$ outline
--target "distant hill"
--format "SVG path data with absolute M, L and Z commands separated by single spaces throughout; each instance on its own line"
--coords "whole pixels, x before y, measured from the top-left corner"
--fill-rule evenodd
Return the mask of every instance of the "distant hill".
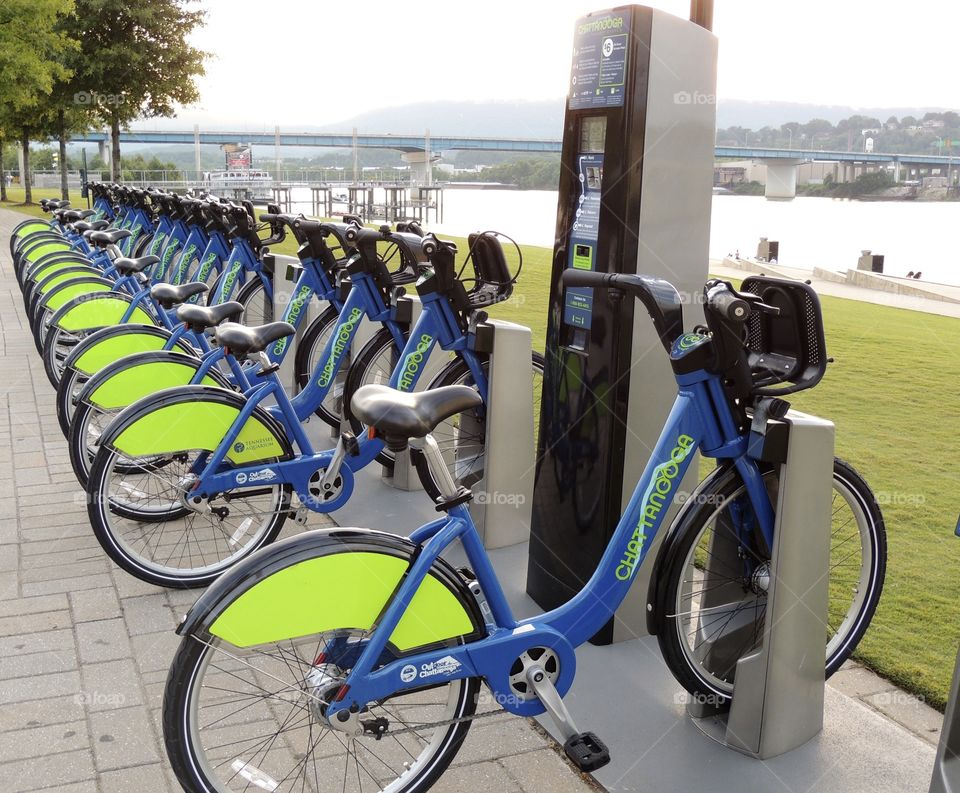
M 735 99 L 725 99 L 721 97 L 717 105 L 717 127 L 723 129 L 732 126 L 738 126 L 750 129 L 759 129 L 765 126 L 778 127 L 789 122 L 806 123 L 815 118 L 824 119 L 834 124 L 855 114 L 878 118 L 885 122 L 890 116 L 902 117 L 908 115 L 920 117 L 927 112 L 940 112 L 950 108 L 934 107 L 896 107 L 874 108 L 835 105 L 823 105 L 794 103 L 775 101 L 751 101 Z

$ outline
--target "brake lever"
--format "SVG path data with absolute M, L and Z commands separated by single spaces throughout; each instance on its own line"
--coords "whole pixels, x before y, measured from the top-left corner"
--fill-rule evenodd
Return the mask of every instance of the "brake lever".
M 781 314 L 781 308 L 760 302 L 755 302 L 751 303 L 751 307 L 769 315 L 778 316 Z

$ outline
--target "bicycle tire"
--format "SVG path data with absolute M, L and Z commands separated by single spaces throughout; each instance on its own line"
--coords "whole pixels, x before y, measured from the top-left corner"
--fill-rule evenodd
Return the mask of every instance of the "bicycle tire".
M 725 504 L 743 490 L 742 480 L 732 467 L 722 472 L 700 492 L 692 509 L 681 514 L 675 538 L 663 560 L 662 581 L 658 595 L 651 598 L 661 651 L 668 666 L 679 683 L 695 697 L 712 702 L 729 700 L 733 684 L 720 683 L 715 676 L 706 674 L 702 668 L 692 661 L 686 642 L 689 631 L 680 618 L 685 615 L 678 602 L 691 553 L 695 553 L 701 537 L 717 513 L 717 503 Z M 825 673 L 827 677 L 836 672 L 856 647 L 869 625 L 882 593 L 886 564 L 886 535 L 882 514 L 867 484 L 851 466 L 839 459 L 834 460 L 834 496 L 845 491 L 854 498 L 866 521 L 865 528 L 871 547 L 866 591 L 845 635 L 837 641 L 836 635 L 827 641 L 825 649 Z M 755 610 L 755 619 L 762 619 L 762 611 Z M 744 654 L 751 652 L 753 647 L 745 647 Z M 692 590 L 694 594 L 686 596 L 688 600 L 698 595 Z

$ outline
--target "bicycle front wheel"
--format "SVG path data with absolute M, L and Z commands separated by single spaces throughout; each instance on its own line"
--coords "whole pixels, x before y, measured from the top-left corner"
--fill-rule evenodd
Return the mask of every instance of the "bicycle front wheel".
M 657 603 L 658 637 L 664 657 L 676 679 L 695 696 L 724 700 L 732 695 L 737 662 L 761 645 L 765 624 L 770 558 L 740 476 L 731 468 L 698 496 L 697 503 L 683 518 L 663 572 L 662 599 Z M 846 462 L 834 460 L 828 618 L 824 627 L 826 676 L 832 675 L 848 658 L 867 629 L 881 595 L 886 565 L 886 536 L 882 515 L 866 482 Z M 773 470 L 764 475 L 775 504 L 777 483 Z

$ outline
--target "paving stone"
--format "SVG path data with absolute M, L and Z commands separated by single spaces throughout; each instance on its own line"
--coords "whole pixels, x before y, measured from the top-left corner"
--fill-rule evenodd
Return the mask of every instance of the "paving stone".
M 59 724 L 86 719 L 86 715 L 84 706 L 75 692 L 73 694 L 40 700 L 32 700 L 4 705 L 0 710 L 0 732 L 16 731 L 48 725 Z
M 549 793 L 580 793 L 591 789 L 600 790 L 604 789 L 587 776 L 583 775 L 563 758 L 552 747 L 518 755 L 505 757 L 499 761 L 513 780 L 527 793 L 539 793 L 545 789 L 544 781 L 549 780 Z
M 28 598 L 5 599 L 0 601 L 0 617 L 6 617 L 27 614 L 40 614 L 45 612 L 62 610 L 68 607 L 67 597 L 62 594 Z
M 462 765 L 487 760 L 494 760 L 509 755 L 521 754 L 543 748 L 545 741 L 544 737 L 537 733 L 525 719 L 517 717 L 495 717 L 488 723 L 478 722 L 472 726 L 463 745 L 454 760 L 454 765 Z
M 22 584 L 22 591 L 25 596 L 30 596 L 55 593 L 60 592 L 65 593 L 85 589 L 97 588 L 109 585 L 110 577 L 108 573 L 102 573 L 80 577 L 74 577 L 27 583 Z
M 173 657 L 181 641 L 181 637 L 177 636 L 172 630 L 157 633 L 147 634 L 132 637 L 133 656 L 140 670 L 141 674 L 151 672 L 166 672 L 169 668 Z
M 130 657 L 131 653 L 131 645 L 122 619 L 117 618 L 92 622 L 86 622 L 78 624 L 76 629 L 81 660 L 86 663 Z
M 78 660 L 73 647 L 56 651 L 26 654 L 20 654 L 0 657 L 0 679 L 6 679 L 70 671 L 78 668 Z
M 861 666 L 849 667 L 845 665 L 829 679 L 828 684 L 837 690 L 849 696 L 860 698 L 883 691 L 888 691 L 895 688 L 890 682 L 880 677 L 868 669 Z
M 135 706 L 134 708 L 116 709 L 95 713 L 90 716 L 92 742 L 97 767 L 100 772 L 136 765 L 159 762 L 160 758 L 155 743 L 149 717 L 145 708 Z
M 91 712 L 128 707 L 143 704 L 143 698 L 137 669 L 132 659 L 123 659 L 95 664 L 85 664 L 82 669 L 83 690 L 82 694 L 85 706 Z
M 75 623 L 117 618 L 123 615 L 115 589 L 111 587 L 102 588 L 83 590 L 69 593 L 69 597 L 73 618 Z
M 158 592 L 153 594 L 122 599 L 121 604 L 128 631 L 131 636 L 136 635 L 174 629 L 179 621 L 167 602 L 166 593 Z
M 74 751 L 85 748 L 89 741 L 85 720 L 79 720 L 54 726 L 47 726 L 21 730 L 6 736 L 0 743 L 0 764 L 16 760 L 20 760 L 52 754 Z
M 927 705 L 918 698 L 898 690 L 892 690 L 863 697 L 863 701 L 880 711 L 929 743 L 936 745 L 939 741 L 944 716 Z
M 20 615 L 0 618 L 0 636 L 7 636 L 23 634 L 27 631 L 34 632 L 69 628 L 71 623 L 69 612 L 64 610 L 31 615 Z
M 7 656 L 19 653 L 25 654 L 66 648 L 73 649 L 74 645 L 74 638 L 71 630 L 55 630 L 0 638 L 0 656 Z
M 44 787 L 50 788 L 55 787 L 59 793 L 95 793 L 97 785 L 93 782 L 95 771 L 89 750 L 78 751 L 16 761 L 0 765 L 0 779 L 3 779 L 7 790 L 22 792 L 34 790 Z M 67 787 L 68 783 L 82 783 L 76 787 Z
M 76 695 L 80 690 L 80 678 L 78 672 L 68 672 L 33 676 L 0 681 L 0 706 L 4 706 L 8 703 L 13 703 L 58 696 L 69 694 Z
M 462 766 L 449 768 L 442 777 L 442 790 L 446 793 L 476 793 L 480 791 L 494 791 L 498 793 L 523 793 L 523 789 L 507 772 L 504 767 L 495 762 L 491 761 Z M 539 790 L 548 790 L 542 786 Z
M 181 789 L 179 785 L 175 788 L 171 787 L 163 766 L 159 763 L 141 766 L 103 773 L 100 777 L 100 788 L 103 793 L 129 793 L 133 791 L 140 791 L 152 793 L 166 793 L 175 789 L 178 793 Z

